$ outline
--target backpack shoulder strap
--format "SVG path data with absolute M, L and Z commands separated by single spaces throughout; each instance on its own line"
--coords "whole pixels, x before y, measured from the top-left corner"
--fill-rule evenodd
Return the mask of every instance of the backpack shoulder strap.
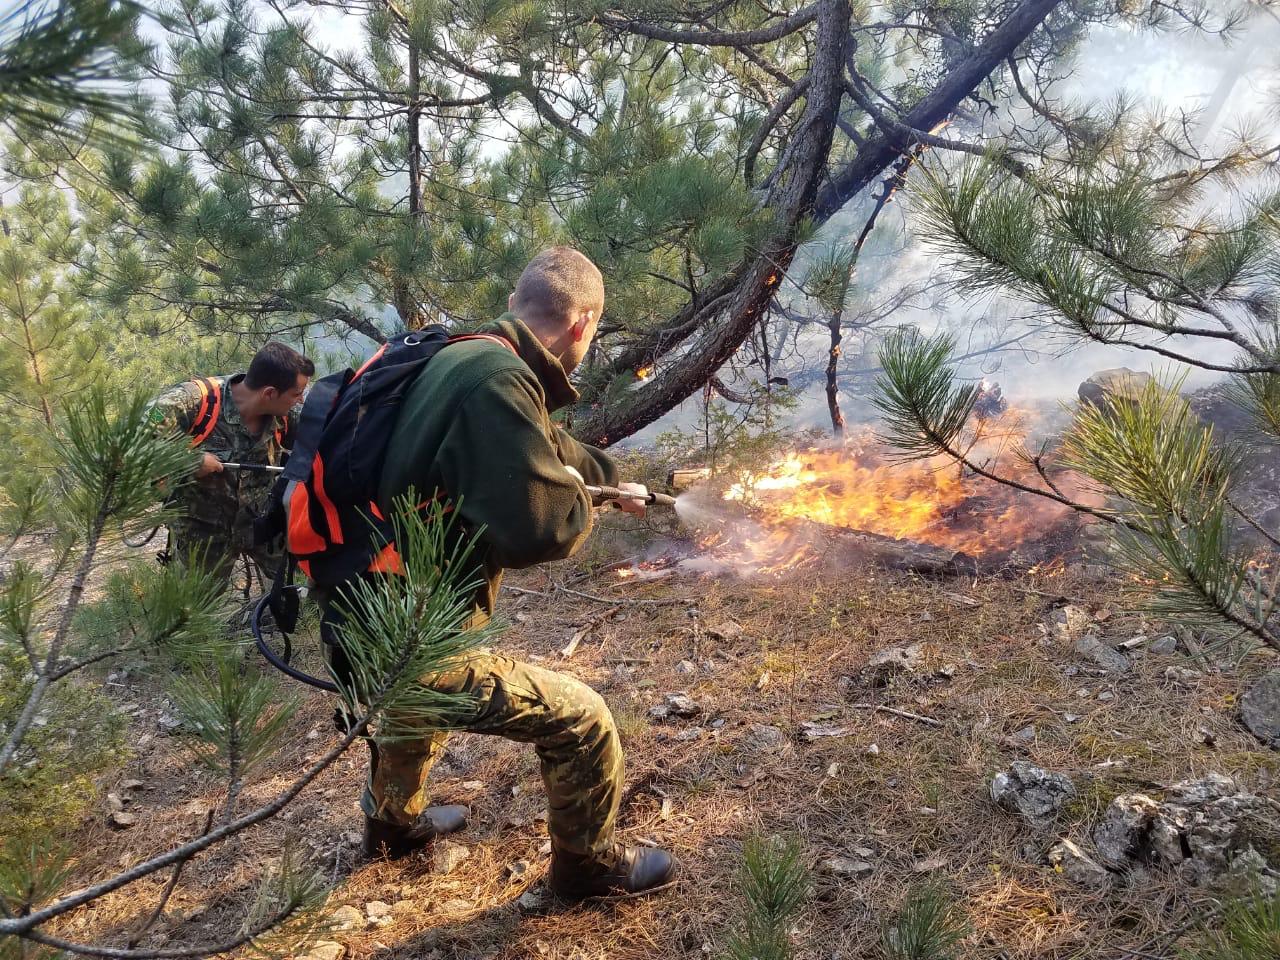
M 192 438 L 192 447 L 199 446 L 211 435 L 219 419 L 222 406 L 222 383 L 214 378 L 199 377 L 192 381 L 200 393 L 200 403 L 195 417 L 187 431 Z

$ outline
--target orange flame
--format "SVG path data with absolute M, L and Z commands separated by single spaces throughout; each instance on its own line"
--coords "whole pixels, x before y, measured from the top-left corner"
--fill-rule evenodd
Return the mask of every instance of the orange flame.
M 880 449 L 866 441 L 837 449 L 811 449 L 789 453 L 766 470 L 745 476 L 723 494 L 725 500 L 743 504 L 760 528 L 737 532 L 732 547 L 746 564 L 758 572 L 794 567 L 812 554 L 812 538 L 801 529 L 804 521 L 931 545 L 976 556 L 993 551 L 1007 551 L 1047 533 L 1069 508 L 963 473 L 952 461 L 893 462 L 885 460 Z M 1000 471 L 1032 485 L 1036 480 L 1032 468 L 1008 456 L 1000 459 Z M 719 550 L 730 550 L 729 543 L 721 543 Z
M 634 374 L 638 380 L 643 380 L 647 379 L 652 375 L 654 368 L 651 364 L 637 369 Z

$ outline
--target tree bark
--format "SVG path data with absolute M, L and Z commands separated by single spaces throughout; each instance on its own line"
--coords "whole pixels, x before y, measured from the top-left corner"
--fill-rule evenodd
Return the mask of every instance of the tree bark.
M 705 331 L 692 348 L 627 399 L 608 409 L 593 410 L 578 426 L 577 435 L 597 444 L 606 444 L 648 425 L 701 387 L 744 342 L 769 306 L 799 243 L 800 226 L 812 210 L 818 184 L 825 171 L 843 93 L 842 73 L 851 13 L 848 0 L 821 0 L 817 14 L 815 48 L 805 106 L 793 134 L 794 155 L 777 188 L 776 212 L 779 228 L 745 272 L 742 280 L 728 296 L 727 307 L 721 320 Z
M 797 225 L 806 216 L 819 226 L 879 176 L 899 155 L 915 146 L 908 137 L 880 130 L 860 147 L 855 157 L 827 179 L 826 161 L 844 90 L 843 75 L 849 13 L 845 3 L 824 2 L 817 18 L 817 36 L 805 111 L 792 136 L 798 147 L 783 177 L 782 194 L 773 205 L 782 228 L 753 261 L 745 261 L 705 292 L 701 304 L 692 303 L 659 330 L 618 357 L 609 369 L 614 374 L 652 363 L 693 337 L 694 342 L 645 384 L 608 407 L 594 406 L 578 421 L 573 433 L 589 442 L 606 445 L 630 435 L 659 418 L 700 389 L 741 346 L 769 304 L 799 245 Z M 943 120 L 1051 14 L 1063 0 L 1025 0 L 1007 20 L 994 30 L 901 120 L 903 127 L 930 130 Z M 710 326 L 698 315 L 710 312 L 706 305 L 718 296 L 727 303 Z
M 832 424 L 833 434 L 838 441 L 844 438 L 845 420 L 839 404 L 837 372 L 839 359 L 841 355 L 842 327 L 841 328 L 843 311 L 837 310 L 832 315 L 828 322 L 830 340 L 828 360 L 826 371 L 826 393 L 829 411 Z

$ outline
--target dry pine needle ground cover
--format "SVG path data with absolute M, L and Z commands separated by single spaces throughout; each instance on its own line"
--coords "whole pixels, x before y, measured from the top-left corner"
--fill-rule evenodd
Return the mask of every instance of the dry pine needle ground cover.
M 357 847 L 366 752 L 352 749 L 276 820 L 190 863 L 162 919 L 144 943 L 171 947 L 232 932 L 263 866 L 279 855 L 286 832 L 336 885 L 324 912 L 342 922 L 320 937 L 341 944 L 349 957 L 384 960 L 717 957 L 739 903 L 731 888 L 744 838 L 759 832 L 799 835 L 814 869 L 812 891 L 794 935 L 797 958 L 876 957 L 882 928 L 915 884 L 940 882 L 973 927 L 962 956 L 979 958 L 1120 958 L 1180 926 L 1203 893 L 1148 874 L 1106 897 L 1074 888 L 1042 862 L 1044 852 L 1060 835 L 1081 838 L 1112 796 L 1217 771 L 1275 798 L 1280 762 L 1239 727 L 1233 706 L 1246 681 L 1268 665 L 1266 654 L 1176 682 L 1164 675 L 1186 658 L 1147 654 L 1126 675 L 1105 675 L 1081 659 L 1053 616 L 1067 602 L 1087 611 L 1107 637 L 1127 637 L 1159 630 L 1116 605 L 1111 582 L 1078 574 L 936 581 L 869 570 L 811 570 L 776 578 L 745 580 L 681 576 L 641 584 L 563 564 L 513 578 L 502 602 L 510 627 L 499 643 L 510 654 L 571 672 L 605 695 L 622 730 L 628 762 L 621 835 L 630 843 L 658 843 L 676 852 L 683 868 L 676 890 L 650 899 L 543 915 L 526 912 L 517 900 L 540 881 L 548 861 L 541 789 L 533 749 L 491 738 L 456 735 L 432 777 L 437 801 L 470 804 L 472 825 L 432 854 L 396 864 L 360 862 Z M 136 758 L 104 787 L 140 779 L 125 797 L 139 825 L 115 831 L 99 816 L 83 826 L 77 882 L 87 883 L 198 832 L 222 788 L 193 767 L 179 740 L 156 727 L 156 695 L 126 682 L 111 688 L 135 713 Z M 1020 757 L 1073 777 L 1081 793 L 1051 833 L 1037 834 L 991 804 L 986 787 L 992 774 Z M 313 690 L 271 772 L 246 788 L 243 805 L 269 798 L 334 741 L 330 702 Z M 59 931 L 75 939 L 124 938 L 154 907 L 166 876 L 158 875 L 72 916 Z M 864 669 L 875 651 L 916 642 L 924 643 L 924 664 L 883 684 Z M 653 720 L 648 711 L 673 691 L 685 691 L 700 708 L 695 717 Z M 866 862 L 856 877 L 826 873 L 822 861 L 839 857 Z M 390 906 L 385 918 L 364 919 L 371 901 Z M 805 723 L 844 735 L 808 738 Z M 570 659 L 559 653 L 586 626 Z M 911 716 L 865 709 L 865 705 L 890 706 Z

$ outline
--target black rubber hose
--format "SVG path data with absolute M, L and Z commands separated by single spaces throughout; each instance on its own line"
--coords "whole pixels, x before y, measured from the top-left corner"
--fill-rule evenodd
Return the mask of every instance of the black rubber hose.
M 319 689 L 338 694 L 339 688 L 333 682 L 313 676 L 291 666 L 288 662 L 289 653 L 282 659 L 269 647 L 263 635 L 262 619 L 270 599 L 270 594 L 262 596 L 255 606 L 251 622 L 251 628 L 257 647 L 266 660 L 279 670 L 295 680 Z M 284 634 L 286 641 L 286 649 L 291 649 L 288 634 Z M 285 587 L 296 590 L 297 586 Z

